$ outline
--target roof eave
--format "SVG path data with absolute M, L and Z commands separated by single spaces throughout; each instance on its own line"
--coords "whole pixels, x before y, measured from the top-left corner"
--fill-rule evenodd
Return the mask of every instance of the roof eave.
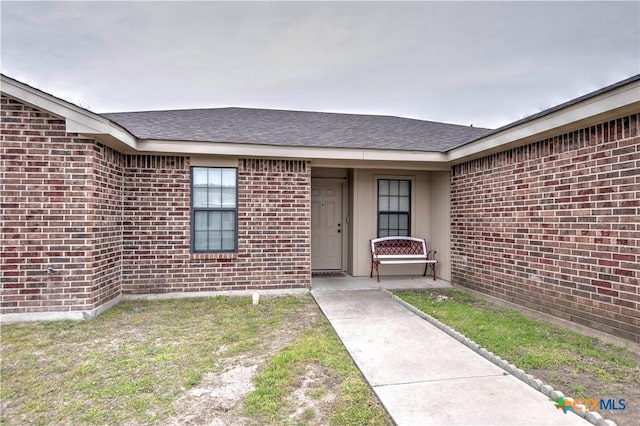
M 634 79 L 629 83 L 551 112 L 513 126 L 509 126 L 464 145 L 454 148 L 448 152 L 448 158 L 451 164 L 455 164 L 545 139 L 553 136 L 583 128 L 632 113 L 640 112 L 640 79 Z
M 202 141 L 203 142 L 160 140 L 143 139 L 138 141 L 138 150 L 148 152 L 183 155 L 211 155 L 234 156 L 244 156 L 270 158 L 302 158 L 311 160 L 366 161 L 396 161 L 416 163 L 423 162 L 431 162 L 444 163 L 448 161 L 447 154 L 440 152 L 410 151 L 352 148 L 334 148 L 282 146 L 255 144 L 245 144 Z
M 235 143 L 159 140 L 139 139 L 123 127 L 102 116 L 5 76 L 1 74 L 2 92 L 9 96 L 65 119 L 67 131 L 92 137 L 124 153 L 156 153 L 189 155 L 193 154 L 279 158 L 303 158 L 323 162 L 370 162 L 374 164 L 401 162 L 405 164 L 416 164 L 421 163 L 450 165 L 459 163 L 596 124 L 632 113 L 640 112 L 640 75 L 561 105 L 505 127 L 446 152 L 405 151 L 381 149 L 278 146 L 259 144 L 241 144 Z
M 137 151 L 137 139 L 131 133 L 104 117 L 28 85 L 17 81 L 4 75 L 0 75 L 2 86 L 2 93 L 19 100 L 34 107 L 48 112 L 52 114 L 65 119 L 67 132 L 89 136 L 99 140 L 110 146 L 122 151 Z

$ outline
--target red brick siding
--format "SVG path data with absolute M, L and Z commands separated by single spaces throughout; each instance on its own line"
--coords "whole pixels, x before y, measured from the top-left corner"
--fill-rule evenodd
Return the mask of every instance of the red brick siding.
M 452 282 L 559 317 L 640 343 L 640 115 L 636 114 L 454 166 L 451 179 L 452 253 Z
M 139 294 L 181 291 L 199 291 L 203 285 L 195 284 L 200 280 L 205 281 L 203 276 L 194 276 L 198 271 L 189 272 L 189 212 L 190 188 L 189 161 L 186 157 L 131 155 L 125 158 L 124 214 L 123 261 L 123 294 Z
M 304 161 L 255 160 L 239 160 L 238 169 L 238 252 L 231 254 L 190 254 L 190 167 L 188 158 L 165 156 L 130 156 L 126 158 L 125 177 L 124 243 L 123 262 L 123 293 L 131 294 L 259 289 L 303 288 L 310 286 L 310 165 Z
M 93 305 L 93 213 L 90 205 L 93 192 L 92 173 L 93 141 L 66 133 L 64 120 L 3 96 L 1 100 L 0 155 L 2 159 L 1 207 L 2 223 L 2 313 L 65 311 L 92 309 Z M 46 272 L 50 266 L 56 271 L 49 276 Z
M 124 166 L 124 155 L 102 144 L 96 143 L 93 147 L 93 193 L 92 197 L 93 223 L 93 243 L 94 267 L 93 305 L 97 307 L 120 295 L 121 290 L 123 232 Z
M 239 162 L 238 178 L 239 204 L 239 237 L 238 258 L 242 260 L 247 270 L 246 285 L 273 286 L 280 288 L 309 287 L 311 276 L 311 167 L 308 161 L 288 161 L 245 159 Z

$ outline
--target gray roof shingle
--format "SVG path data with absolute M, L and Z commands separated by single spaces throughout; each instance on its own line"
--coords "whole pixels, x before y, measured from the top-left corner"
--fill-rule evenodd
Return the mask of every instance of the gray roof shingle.
M 331 148 L 359 148 L 438 152 L 443 152 L 489 133 L 488 129 L 388 116 L 239 108 L 217 108 L 181 110 L 112 113 L 101 114 L 129 131 L 139 139 L 218 142 L 283 146 Z

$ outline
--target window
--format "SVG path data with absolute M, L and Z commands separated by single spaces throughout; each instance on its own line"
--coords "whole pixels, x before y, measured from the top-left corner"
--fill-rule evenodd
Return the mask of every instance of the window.
M 197 253 L 216 252 L 235 252 L 237 248 L 237 170 L 233 168 L 220 168 L 192 167 L 192 215 L 191 219 L 192 237 L 191 241 L 192 251 Z
M 378 182 L 378 237 L 397 236 L 410 236 L 411 184 L 411 180 L 379 179 Z

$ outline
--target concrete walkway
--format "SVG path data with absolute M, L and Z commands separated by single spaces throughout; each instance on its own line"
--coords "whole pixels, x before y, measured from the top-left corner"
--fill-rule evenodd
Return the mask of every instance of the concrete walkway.
M 380 290 L 324 291 L 313 290 L 312 294 L 370 385 L 397 425 L 591 425 L 587 421 L 570 412 L 564 414 L 545 396 L 503 370 L 408 310 Z

